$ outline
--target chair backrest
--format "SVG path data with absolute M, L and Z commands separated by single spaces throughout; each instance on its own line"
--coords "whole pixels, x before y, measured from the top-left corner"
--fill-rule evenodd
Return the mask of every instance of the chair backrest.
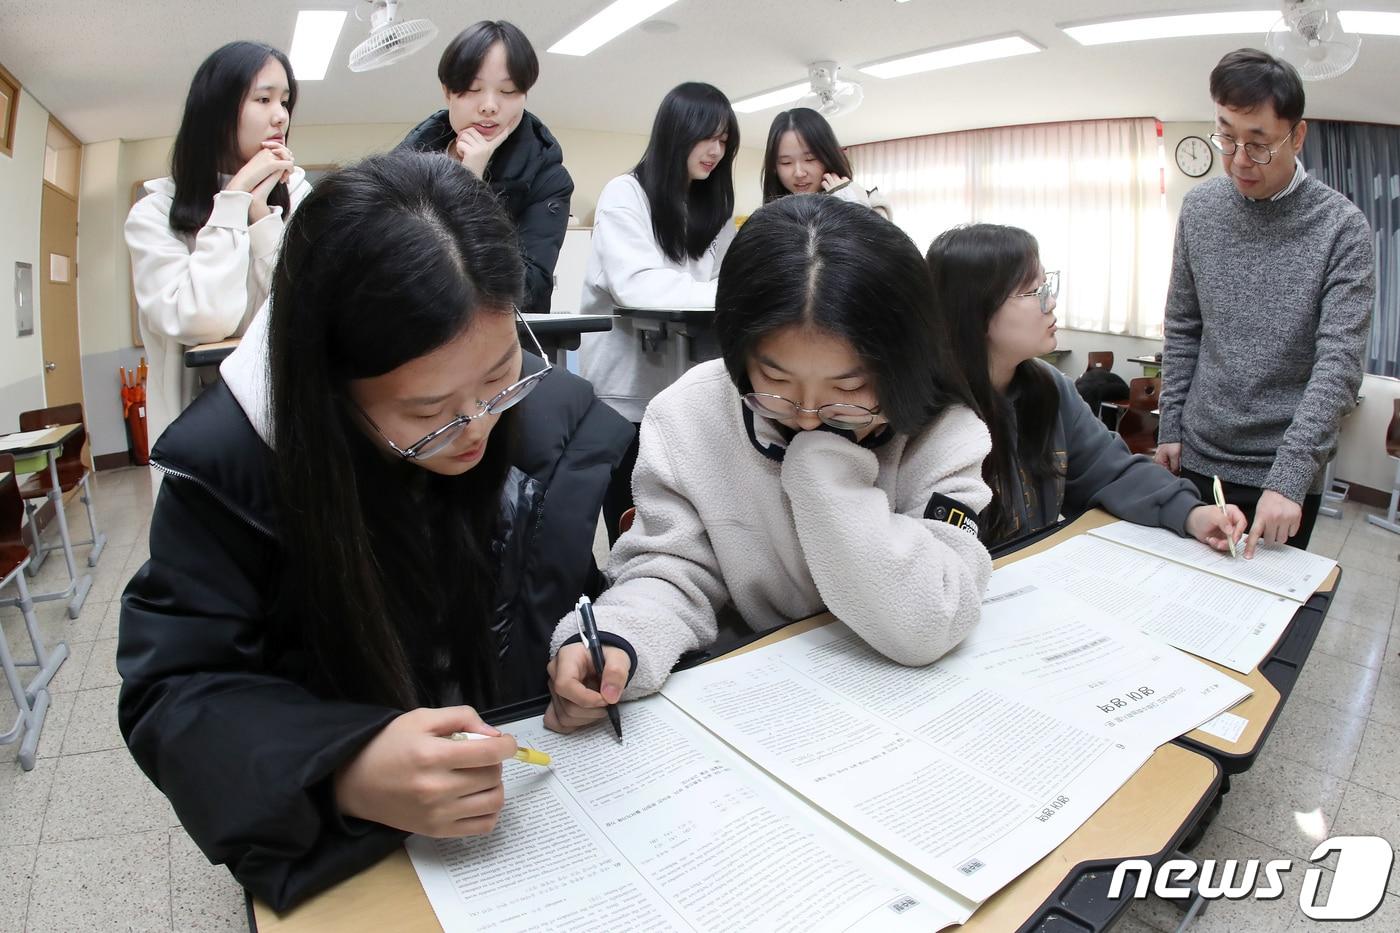
M 1388 426 L 1385 443 L 1388 456 L 1400 458 L 1400 398 L 1396 398 L 1394 402 L 1393 414 Z
M 1150 411 L 1158 407 L 1161 384 L 1161 377 L 1141 377 L 1130 379 L 1129 388 L 1128 407 L 1135 410 Z
M 22 525 L 24 510 L 15 470 L 14 458 L 8 454 L 1 454 L 0 459 L 0 475 L 7 474 L 0 482 L 0 545 L 22 543 Z
M 1086 371 L 1097 369 L 1112 370 L 1114 362 L 1114 354 L 1110 351 L 1093 351 L 1088 354 L 1088 366 Z
M 619 527 L 618 529 L 619 535 L 628 532 L 635 521 L 636 507 L 630 507 L 623 512 L 619 518 Z
M 40 430 L 47 427 L 75 423 L 83 425 L 76 434 L 65 443 L 58 461 L 60 468 L 79 462 L 86 439 L 85 426 L 81 402 L 62 405 L 22 412 L 19 417 L 20 431 L 29 431 Z

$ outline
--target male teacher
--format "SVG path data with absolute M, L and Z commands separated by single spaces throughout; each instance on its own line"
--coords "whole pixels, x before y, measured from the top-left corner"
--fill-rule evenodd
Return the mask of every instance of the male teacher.
M 1227 177 L 1202 182 L 1185 197 L 1178 222 L 1166 312 L 1158 462 L 1193 481 L 1205 502 L 1212 501 L 1212 476 L 1221 477 L 1227 501 L 1239 506 L 1251 524 L 1245 554 L 1251 558 L 1258 541 L 1306 548 L 1318 512 L 1325 464 L 1335 451 L 1341 418 L 1354 404 L 1362 376 L 1362 357 L 1374 302 L 1374 254 L 1370 230 L 1362 213 L 1340 194 L 1307 174 L 1297 157 L 1307 133 L 1302 82 L 1293 67 L 1259 50 L 1241 49 L 1227 54 L 1209 75 L 1217 129 L 1210 139 L 1220 152 Z

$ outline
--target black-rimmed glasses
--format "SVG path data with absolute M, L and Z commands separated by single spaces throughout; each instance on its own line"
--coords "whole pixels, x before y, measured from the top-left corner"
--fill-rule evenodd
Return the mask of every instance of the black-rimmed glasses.
M 750 392 L 741 397 L 744 405 L 755 413 L 770 419 L 782 421 L 794 419 L 803 414 L 814 414 L 827 426 L 843 429 L 854 429 L 868 426 L 873 423 L 879 411 L 878 407 L 871 409 L 856 405 L 840 403 L 827 404 L 814 409 L 803 408 L 785 397 L 764 393 Z
M 1050 313 L 1049 303 L 1050 299 L 1058 295 L 1061 274 L 1057 271 L 1045 273 L 1045 281 L 1037 288 L 1028 292 L 1016 294 L 1012 297 L 1038 297 L 1041 314 Z
M 522 401 L 553 369 L 539 342 L 517 308 L 515 314 L 518 323 L 529 336 L 538 354 L 547 363 L 543 369 L 517 381 L 486 401 L 477 400 L 478 410 L 472 414 L 459 414 L 451 421 L 406 448 L 401 448 L 381 430 L 371 417 L 360 408 L 360 413 L 394 452 L 404 459 L 422 461 L 442 452 L 458 439 L 471 421 L 490 415 L 498 415 Z
M 1256 164 L 1265 165 L 1269 164 L 1276 153 L 1280 151 L 1291 138 L 1297 127 L 1296 123 L 1286 136 L 1271 148 L 1268 144 L 1256 142 L 1241 144 L 1231 136 L 1221 133 L 1214 133 L 1209 137 L 1212 144 L 1226 157 L 1233 157 L 1242 144 L 1248 158 Z

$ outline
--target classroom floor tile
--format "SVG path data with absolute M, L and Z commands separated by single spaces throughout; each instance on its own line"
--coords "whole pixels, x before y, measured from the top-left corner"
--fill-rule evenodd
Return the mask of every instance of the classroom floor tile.
M 168 848 L 168 829 L 154 832 L 42 845 L 34 869 L 26 928 L 27 933 L 78 933 L 118 930 L 140 933 L 171 930 L 170 874 Z
M 1352 772 L 1365 730 L 1366 721 L 1364 717 L 1352 715 L 1296 693 L 1286 703 L 1267 741 L 1269 752 L 1341 778 L 1348 778 Z
M 1400 799 L 1388 796 L 1351 782 L 1347 787 L 1334 827 L 1336 835 L 1374 835 L 1383 837 L 1395 848 L 1400 848 Z M 1392 870 L 1387 887 L 1392 894 L 1400 895 L 1400 871 Z
M 1361 747 L 1351 777 L 1351 781 L 1396 798 L 1400 798 L 1400 729 L 1371 720 L 1367 724 Z
M 115 729 L 117 683 L 114 664 L 122 588 L 146 559 L 151 505 L 148 471 L 142 468 L 98 473 L 96 487 L 99 525 L 110 536 L 80 620 L 67 620 L 61 603 L 40 604 L 40 626 L 46 638 L 67 640 L 72 654 L 59 672 L 35 770 L 26 774 L 14 760 L 14 746 L 0 746 L 0 931 L 60 930 L 244 931 L 246 920 L 241 890 L 223 866 L 211 866 L 176 822 L 170 806 L 136 767 Z M 1364 526 L 1364 515 L 1378 511 L 1347 502 L 1343 519 L 1321 522 L 1313 539 L 1316 552 L 1340 555 L 1346 573 L 1316 649 L 1304 669 L 1304 677 L 1252 771 L 1234 778 L 1234 789 L 1194 854 L 1201 857 L 1306 857 L 1317 833 L 1378 834 L 1400 844 L 1400 699 L 1400 572 L 1384 559 L 1400 553 L 1400 543 Z M 1192 928 L 1203 933 L 1301 933 L 1316 926 L 1297 912 L 1297 881 L 1289 880 L 1289 893 L 1276 902 L 1216 903 Z M 1130 933 L 1173 931 L 1183 915 L 1171 904 L 1152 899 L 1134 906 L 1115 930 Z M 1400 929 L 1393 896 L 1372 919 L 1346 927 L 1349 933 Z M 0 607 L 0 623 L 13 644 L 24 635 L 17 609 Z M 54 554 L 40 576 L 45 585 L 67 583 L 61 557 Z M 75 537 L 87 537 L 86 521 L 80 504 L 70 509 Z M 14 714 L 12 700 L 0 695 L 0 721 Z M 1400 894 L 1399 868 L 1391 880 L 1391 893 Z M 88 548 L 79 547 L 78 562 L 84 569 Z

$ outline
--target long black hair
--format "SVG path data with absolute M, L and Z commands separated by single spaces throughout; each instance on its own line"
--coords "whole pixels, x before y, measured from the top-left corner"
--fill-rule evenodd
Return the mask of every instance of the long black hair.
M 398 151 L 370 157 L 325 179 L 305 200 L 289 223 L 274 275 L 269 327 L 271 396 L 285 563 L 282 593 L 312 663 L 316 686 L 327 694 L 403 708 L 436 703 L 443 650 L 448 650 L 466 702 L 491 705 L 497 647 L 492 638 L 491 543 L 509 460 L 513 410 L 500 415 L 480 464 L 460 477 L 441 476 L 385 454 L 357 422 L 346 393 L 349 380 L 377 376 L 423 356 L 463 333 L 481 313 L 510 314 L 523 289 L 523 267 L 512 223 L 485 184 L 452 160 L 437 155 Z
M 655 116 L 648 146 L 633 172 L 648 197 L 654 235 L 666 256 L 675 262 L 701 258 L 734 211 L 732 164 L 740 144 L 739 127 L 735 113 L 725 95 L 712 85 L 689 81 L 674 88 L 663 99 Z M 695 144 L 721 134 L 728 134 L 723 157 L 706 180 L 691 182 L 686 162 Z
M 187 95 L 182 120 L 173 147 L 171 164 L 175 193 L 168 221 L 172 230 L 193 235 L 205 225 L 213 208 L 213 198 L 221 188 L 219 173 L 228 171 L 238 156 L 238 128 L 244 100 L 258 73 L 270 59 L 282 64 L 288 79 L 289 94 L 286 106 L 289 115 L 294 111 L 299 89 L 289 60 L 283 52 L 264 43 L 240 40 L 228 43 L 209 55 L 197 69 Z M 290 197 L 286 184 L 279 181 L 268 195 L 268 206 L 281 206 L 284 218 L 290 211 Z
M 946 326 L 932 296 L 928 268 L 914 243 L 900 229 L 864 207 L 820 194 L 788 196 L 763 206 L 746 221 L 727 252 L 719 273 L 714 324 L 727 370 L 740 393 L 752 391 L 746 367 L 757 344 L 768 335 L 792 325 L 808 327 L 847 340 L 872 376 L 881 411 L 895 432 L 911 435 L 926 427 L 953 403 L 973 404 L 971 394 L 945 338 Z
M 1018 364 L 1006 395 L 992 386 L 989 368 L 987 342 L 991 318 L 1013 294 L 1031 288 L 1040 271 L 1038 243 L 1030 233 L 1017 227 L 989 224 L 975 224 L 949 229 L 936 238 L 926 254 L 937 300 L 944 309 L 951 328 L 951 342 L 965 368 L 977 407 L 989 429 L 993 447 L 983 466 L 983 476 L 994 496 L 980 523 L 983 541 L 993 542 L 1009 536 L 1015 530 L 1007 504 L 1011 478 L 1019 473 L 1022 487 L 1039 487 L 1043 481 L 1061 472 L 1052 442 L 1060 395 L 1051 375 L 1033 359 Z
M 452 94 L 465 93 L 475 81 L 483 60 L 494 45 L 499 42 L 504 48 L 508 72 L 512 82 L 521 93 L 528 93 L 538 79 L 539 65 L 535 50 L 523 31 L 509 21 L 482 20 L 464 29 L 450 42 L 440 57 L 437 74 L 441 84 Z
M 783 136 L 788 132 L 795 132 L 802 143 L 822 164 L 827 171 L 850 179 L 853 174 L 849 161 L 839 144 L 827 120 L 814 109 L 798 107 L 777 114 L 770 127 L 761 174 L 763 198 L 765 203 L 790 193 L 783 185 L 777 174 L 778 150 Z

